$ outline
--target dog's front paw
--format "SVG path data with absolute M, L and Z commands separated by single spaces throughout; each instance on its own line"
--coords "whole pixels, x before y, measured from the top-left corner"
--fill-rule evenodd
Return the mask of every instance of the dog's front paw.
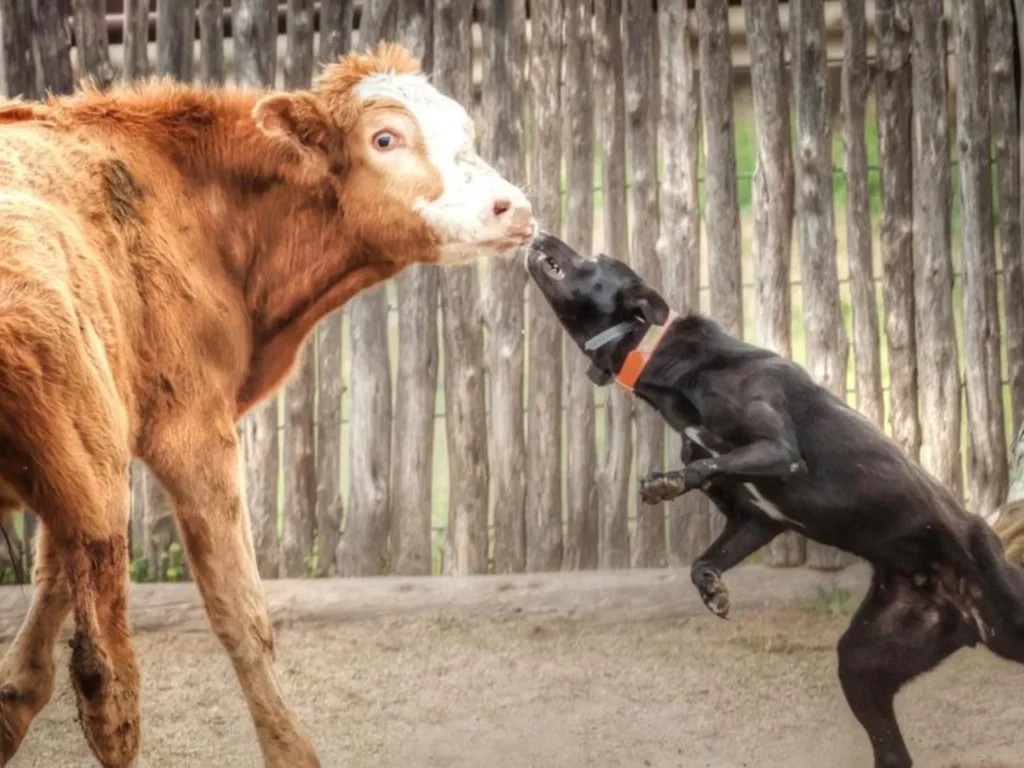
M 683 493 L 686 489 L 684 479 L 679 472 L 664 473 L 660 472 L 655 472 L 640 481 L 639 488 L 641 499 L 645 504 L 651 505 L 667 501 Z

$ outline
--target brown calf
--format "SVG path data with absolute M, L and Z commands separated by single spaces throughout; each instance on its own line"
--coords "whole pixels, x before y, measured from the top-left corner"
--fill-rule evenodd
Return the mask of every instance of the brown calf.
M 55 639 L 69 611 L 75 616 L 71 670 L 82 726 L 95 757 L 108 768 L 133 765 L 139 746 L 139 677 L 128 628 L 127 472 L 133 453 L 147 463 L 168 490 L 193 572 L 214 630 L 230 656 L 249 706 L 267 766 L 298 768 L 319 765 L 310 740 L 282 700 L 272 669 L 272 633 L 256 568 L 240 476 L 235 420 L 284 381 L 302 342 L 318 320 L 357 293 L 415 262 L 446 263 L 505 252 L 531 238 L 535 224 L 525 196 L 481 161 L 473 149 L 472 125 L 464 109 L 429 85 L 406 50 L 384 44 L 369 55 L 349 57 L 327 68 L 314 91 L 289 93 L 207 90 L 160 81 L 104 93 L 93 90 L 43 103 L 0 106 L 0 510 L 28 506 L 41 519 L 33 603 L 21 631 L 0 664 L 0 765 L 12 756 L 53 690 Z

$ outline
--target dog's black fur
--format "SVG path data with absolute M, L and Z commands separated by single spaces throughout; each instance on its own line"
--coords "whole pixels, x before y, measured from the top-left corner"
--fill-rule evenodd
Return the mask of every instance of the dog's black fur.
M 735 338 L 710 318 L 692 314 L 678 318 L 665 334 L 634 387 L 635 395 L 657 410 L 674 430 L 684 435 L 683 469 L 653 475 L 640 482 L 643 501 L 656 504 L 696 488 L 706 493 L 728 520 L 724 532 L 692 566 L 692 579 L 708 608 L 724 618 L 730 605 L 721 575 L 787 529 L 867 559 L 873 567 L 872 586 L 838 645 L 840 681 L 849 705 L 871 738 L 877 768 L 909 768 L 912 763 L 895 718 L 892 701 L 900 687 L 963 647 L 983 643 L 1000 656 L 1024 663 L 1024 572 L 1006 561 L 1000 541 L 982 519 L 967 512 L 950 492 L 904 454 L 901 448 L 854 409 L 814 382 L 801 366 Z M 552 235 L 541 234 L 527 255 L 527 269 L 569 334 L 591 360 L 591 378 L 601 385 L 610 382 L 651 324 L 663 325 L 670 311 L 663 298 L 624 263 L 603 255 L 585 259 Z M 587 340 L 624 322 L 625 336 L 586 352 Z

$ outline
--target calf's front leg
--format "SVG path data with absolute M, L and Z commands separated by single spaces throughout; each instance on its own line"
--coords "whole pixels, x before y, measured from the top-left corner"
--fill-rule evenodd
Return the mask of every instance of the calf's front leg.
M 722 579 L 722 574 L 771 541 L 781 532 L 781 528 L 768 520 L 743 513 L 735 513 L 728 517 L 725 528 L 721 534 L 701 556 L 691 565 L 691 580 L 698 590 L 702 600 L 712 613 L 722 618 L 727 618 L 730 608 L 729 592 Z

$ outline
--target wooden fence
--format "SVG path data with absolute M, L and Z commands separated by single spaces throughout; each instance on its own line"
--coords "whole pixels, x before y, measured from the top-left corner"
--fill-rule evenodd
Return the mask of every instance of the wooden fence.
M 1007 428 L 1019 426 L 1024 405 L 1024 270 L 1020 226 L 1020 133 L 1016 93 L 1014 0 L 745 1 L 741 6 L 706 0 L 412 0 L 257 0 L 156 2 L 126 0 L 115 47 L 103 0 L 1 0 L 2 76 L 8 95 L 69 91 L 83 73 L 105 83 L 155 74 L 251 86 L 308 87 L 317 63 L 383 38 L 402 40 L 420 55 L 437 85 L 474 109 L 484 155 L 509 177 L 526 184 L 542 223 L 579 247 L 627 258 L 681 310 L 707 310 L 733 331 L 803 362 L 818 381 L 849 400 L 981 513 L 1001 504 L 1007 487 Z M 416 268 L 357 298 L 318 327 L 288 388 L 241 423 L 253 535 L 262 576 L 470 573 L 642 567 L 687 563 L 708 545 L 721 523 L 705 498 L 696 493 L 661 507 L 636 505 L 635 477 L 676 461 L 679 443 L 654 414 L 618 391 L 593 389 L 584 375 L 585 366 L 515 260 L 483 262 L 457 269 Z M 162 491 L 142 467 L 132 467 L 134 579 L 182 580 L 188 573 Z M 835 568 L 847 561 L 834 551 L 787 534 L 762 553 L 769 564 Z M 18 543 L 31 539 L 31 515 L 16 524 Z

